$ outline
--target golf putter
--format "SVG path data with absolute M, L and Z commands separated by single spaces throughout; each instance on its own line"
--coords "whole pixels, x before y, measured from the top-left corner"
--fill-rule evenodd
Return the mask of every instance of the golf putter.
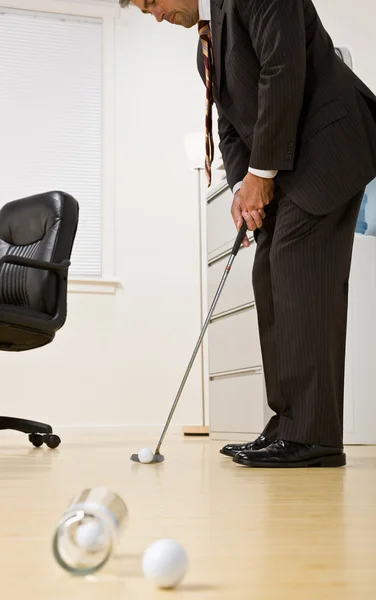
M 159 463 L 164 461 L 164 457 L 160 452 L 161 447 L 176 408 L 188 377 L 199 349 L 220 296 L 231 269 L 235 258 L 239 250 L 247 231 L 247 225 L 245 221 L 239 231 L 231 252 L 231 254 L 220 283 L 212 303 L 207 317 L 194 350 L 188 366 L 167 419 L 167 421 L 155 451 L 152 463 Z M 140 462 L 137 454 L 132 454 L 131 460 L 135 462 Z

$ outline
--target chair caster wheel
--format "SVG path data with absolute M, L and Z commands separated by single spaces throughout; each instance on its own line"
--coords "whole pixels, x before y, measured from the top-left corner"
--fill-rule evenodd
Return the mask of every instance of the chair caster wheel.
M 44 439 L 42 435 L 33 433 L 35 434 L 29 434 L 29 441 L 36 447 L 40 447 L 43 445 L 44 441 Z
M 43 436 L 45 444 L 51 449 L 54 449 L 58 447 L 60 445 L 61 441 L 60 437 L 56 435 L 52 434 L 50 434 Z

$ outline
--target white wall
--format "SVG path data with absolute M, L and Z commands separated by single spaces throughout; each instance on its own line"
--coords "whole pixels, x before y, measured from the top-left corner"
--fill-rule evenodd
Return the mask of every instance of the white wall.
M 331 36 L 336 46 L 347 46 L 351 50 L 354 64 L 354 70 L 357 74 L 372 90 L 376 91 L 376 74 L 373 57 L 376 50 L 375 26 L 376 16 L 376 5 L 374 0 L 326 0 L 313 0 L 320 17 Z
M 116 205 L 116 274 L 122 285 L 115 295 L 69 294 L 69 311 L 67 323 L 48 347 L 16 355 L 1 353 L 1 414 L 26 417 L 51 422 L 55 425 L 82 426 L 121 424 L 162 424 L 166 419 L 199 333 L 199 275 L 198 212 L 196 190 L 196 175 L 187 165 L 183 141 L 184 133 L 204 129 L 205 90 L 196 70 L 197 33 L 159 23 L 131 8 L 124 10 L 116 25 L 116 118 L 115 179 Z M 174 424 L 201 424 L 201 394 L 199 361 L 196 361 L 174 420 Z

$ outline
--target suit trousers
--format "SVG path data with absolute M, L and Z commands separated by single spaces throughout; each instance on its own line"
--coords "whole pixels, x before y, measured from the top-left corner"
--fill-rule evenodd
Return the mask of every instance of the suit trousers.
M 266 207 L 263 227 L 255 232 L 257 246 L 252 274 L 268 403 L 275 414 L 268 423 L 263 433 L 267 438 L 341 448 L 343 444 L 344 377 L 348 302 L 348 285 L 355 229 L 364 190 L 332 212 L 322 216 L 313 215 L 298 206 L 276 185 L 274 200 Z

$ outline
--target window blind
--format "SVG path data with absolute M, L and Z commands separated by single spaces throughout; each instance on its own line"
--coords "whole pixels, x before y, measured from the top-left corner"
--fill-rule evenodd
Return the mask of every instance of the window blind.
M 0 206 L 9 201 L 51 190 L 61 190 L 74 196 L 80 204 L 80 220 L 72 256 L 71 276 L 101 276 L 101 206 L 102 184 L 101 127 L 102 64 L 102 29 L 100 20 L 89 20 L 23 11 L 6 12 L 0 14 Z

